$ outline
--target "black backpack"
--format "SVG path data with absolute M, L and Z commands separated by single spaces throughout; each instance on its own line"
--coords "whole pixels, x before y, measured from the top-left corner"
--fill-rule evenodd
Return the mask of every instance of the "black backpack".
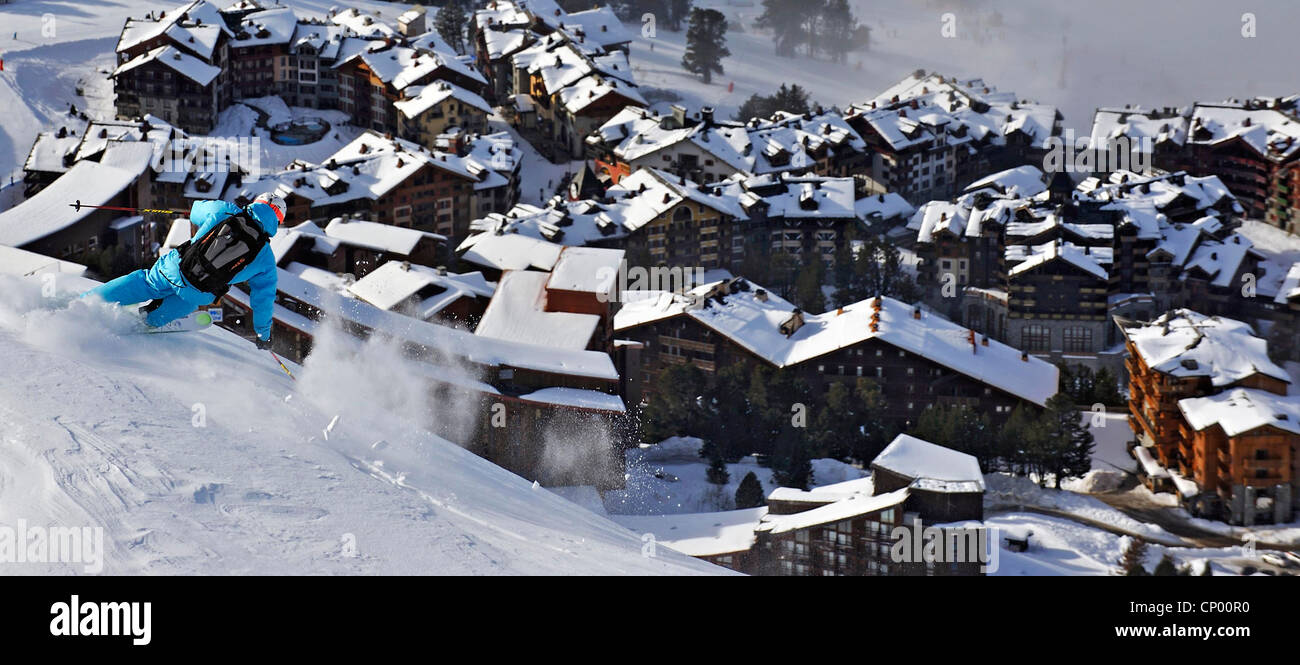
M 248 265 L 269 241 L 270 236 L 257 221 L 252 219 L 244 210 L 224 219 L 202 237 L 186 243 L 180 249 L 180 270 L 183 277 L 196 289 L 220 297 L 228 290 L 230 282 L 238 272 Z

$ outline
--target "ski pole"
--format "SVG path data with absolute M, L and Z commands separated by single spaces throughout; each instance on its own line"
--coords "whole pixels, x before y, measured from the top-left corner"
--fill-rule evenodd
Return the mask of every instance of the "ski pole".
M 110 210 L 129 212 L 165 214 L 188 215 L 187 211 L 178 210 L 138 208 L 83 204 L 79 200 L 68 205 L 78 211 L 83 207 L 95 209 Z
M 296 378 L 274 352 L 268 349 L 268 351 L 276 361 L 280 367 L 292 380 L 296 381 Z

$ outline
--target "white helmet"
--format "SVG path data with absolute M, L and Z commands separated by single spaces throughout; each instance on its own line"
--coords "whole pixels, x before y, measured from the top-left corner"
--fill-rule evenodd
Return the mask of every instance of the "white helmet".
M 258 195 L 254 200 L 252 204 L 262 203 L 271 207 L 275 212 L 275 214 L 280 223 L 283 224 L 285 216 L 287 210 L 285 200 L 279 194 L 272 192 L 266 192 Z

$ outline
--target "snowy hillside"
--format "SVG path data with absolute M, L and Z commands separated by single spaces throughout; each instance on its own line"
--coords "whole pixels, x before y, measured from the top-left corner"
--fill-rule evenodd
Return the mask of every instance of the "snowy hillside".
M 397 414 L 451 415 L 458 405 L 444 403 L 429 414 L 420 382 L 399 369 L 396 352 L 372 343 L 354 358 L 325 338 L 292 383 L 268 355 L 223 329 L 168 335 L 129 335 L 130 316 L 107 306 L 76 302 L 66 309 L 51 308 L 38 279 L 0 276 L 0 364 L 6 371 L 0 386 L 0 525 L 103 526 L 106 574 L 707 574 L 728 572 L 663 548 L 647 559 L 635 534 L 418 428 Z M 82 566 L 4 565 L 5 574 L 82 573 Z M 60 288 L 78 290 L 88 283 L 71 278 Z

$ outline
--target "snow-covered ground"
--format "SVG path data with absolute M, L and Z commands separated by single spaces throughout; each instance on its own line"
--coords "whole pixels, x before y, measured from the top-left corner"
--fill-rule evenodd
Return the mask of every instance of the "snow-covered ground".
M 606 492 L 604 496 L 605 509 L 611 514 L 653 515 L 660 514 L 701 513 L 731 510 L 735 508 L 734 496 L 743 478 L 750 472 L 755 473 L 766 495 L 779 486 L 772 478 L 772 469 L 758 465 L 753 457 L 743 457 L 739 463 L 728 464 L 729 482 L 721 486 L 710 483 L 707 478 L 707 462 L 699 456 L 701 441 L 693 437 L 673 437 L 658 444 L 645 446 L 627 452 L 627 480 L 625 489 Z M 831 459 L 812 460 L 814 486 L 821 486 L 863 477 L 868 474 L 853 466 Z
M 241 137 L 255 137 L 260 151 L 262 173 L 270 173 L 282 170 L 295 159 L 318 164 L 323 163 L 331 156 L 352 142 L 363 130 L 350 124 L 350 116 L 342 111 L 287 106 L 281 98 L 273 96 L 245 100 L 222 111 L 210 136 L 235 139 Z M 310 117 L 321 118 L 330 124 L 330 129 L 318 141 L 299 145 L 281 145 L 271 140 L 271 128 L 280 123 Z M 257 127 L 258 114 L 254 107 L 266 113 L 265 127 Z
M 428 414 L 427 390 L 403 365 L 399 352 L 375 343 L 355 358 L 325 337 L 292 383 L 268 356 L 224 329 L 172 335 L 131 335 L 131 314 L 81 300 L 64 309 L 50 308 L 39 280 L 0 276 L 0 363 L 7 379 L 0 382 L 0 526 L 103 527 L 106 574 L 706 574 L 727 572 L 668 550 L 644 558 L 637 535 L 423 430 L 402 414 Z M 0 564 L 2 574 L 80 574 L 82 565 Z M 79 291 L 87 282 L 75 279 L 66 287 Z

